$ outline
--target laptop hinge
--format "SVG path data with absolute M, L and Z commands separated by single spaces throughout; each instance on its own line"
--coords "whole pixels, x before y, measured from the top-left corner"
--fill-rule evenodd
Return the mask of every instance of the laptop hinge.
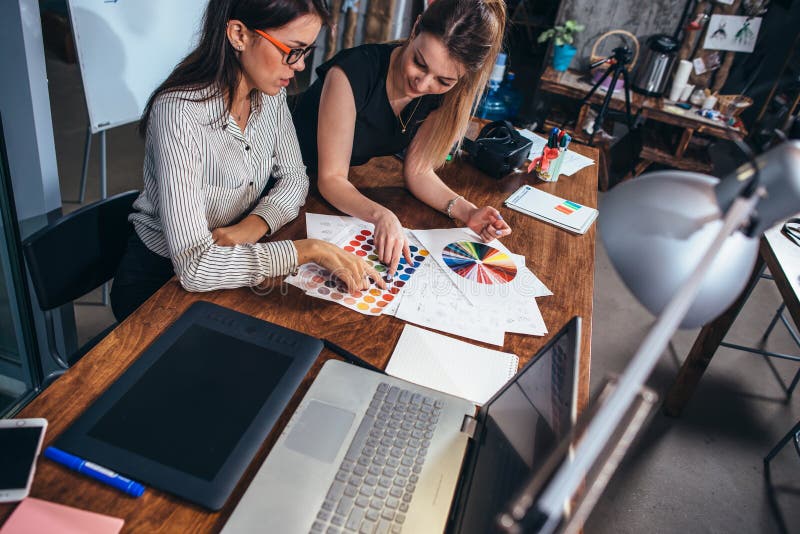
M 477 427 L 477 420 L 472 416 L 466 413 L 463 419 L 461 428 L 461 432 L 467 434 L 469 438 L 473 438 Z

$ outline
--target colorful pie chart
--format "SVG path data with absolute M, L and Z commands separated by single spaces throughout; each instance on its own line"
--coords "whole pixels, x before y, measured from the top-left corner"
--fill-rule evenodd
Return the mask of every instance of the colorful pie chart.
M 514 279 L 517 273 L 517 268 L 508 254 L 497 249 L 482 243 L 462 241 L 447 244 L 442 253 L 443 259 L 446 265 L 454 272 L 465 279 L 482 284 L 504 284 Z

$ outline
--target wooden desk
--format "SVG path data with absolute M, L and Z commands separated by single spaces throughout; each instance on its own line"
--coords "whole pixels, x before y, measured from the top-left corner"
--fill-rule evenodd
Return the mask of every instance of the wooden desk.
M 380 367 L 384 368 L 405 323 L 390 316 L 367 317 L 333 303 L 305 296 L 299 289 L 274 281 L 267 292 L 246 288 L 205 293 L 188 293 L 173 279 L 20 413 L 19 417 L 46 417 L 50 422 L 44 445 L 49 445 L 133 362 L 142 351 L 194 301 L 205 300 L 332 341 Z M 501 206 L 504 199 L 523 183 L 525 174 L 494 181 L 462 162 L 448 163 L 440 174 L 449 185 L 479 205 L 490 204 L 500 208 L 514 231 L 503 241 L 511 251 L 526 255 L 528 265 L 555 294 L 538 301 L 550 333 L 556 333 L 574 314 L 582 317 L 583 327 L 578 399 L 580 408 L 585 406 L 589 393 L 593 276 L 595 256 L 595 225 L 584 236 L 576 236 Z M 324 360 L 334 356 L 325 350 L 283 415 L 276 430 L 267 439 L 224 509 L 215 514 L 150 487 L 142 498 L 134 499 L 44 459 L 40 459 L 31 496 L 124 518 L 126 532 L 202 532 L 219 530 L 227 519 Z M 402 186 L 400 163 L 393 158 L 380 158 L 352 170 L 351 178 L 368 196 L 392 208 L 407 228 L 440 228 L 453 226 L 449 218 L 419 203 Z M 591 166 L 556 183 L 539 185 L 542 189 L 589 206 L 597 207 L 597 166 Z M 503 350 L 516 353 L 524 364 L 550 338 L 507 334 Z M 306 237 L 304 214 L 276 235 L 278 239 Z M 305 207 L 310 212 L 333 213 L 331 207 L 312 191 Z M 13 505 L 0 505 L 0 524 L 12 512 Z M 576 147 L 577 151 L 596 160 L 598 154 L 594 148 Z
M 780 232 L 782 224 L 767 231 L 761 239 L 759 257 L 746 287 L 742 294 L 720 317 L 703 327 L 665 398 L 663 409 L 666 414 L 677 417 L 681 414 L 724 337 L 727 333 L 760 277 L 761 272 L 765 264 L 769 269 L 780 292 L 796 328 L 800 332 L 800 249 Z
M 729 128 L 719 122 L 703 118 L 691 111 L 678 108 L 661 98 L 646 97 L 631 90 L 631 112 L 635 117 L 638 113 L 646 120 L 671 127 L 672 131 L 665 132 L 663 128 L 655 128 L 645 125 L 643 145 L 636 168 L 637 176 L 654 162 L 696 172 L 709 172 L 713 169 L 704 149 L 692 146 L 691 142 L 696 133 L 723 139 L 743 138 L 748 134 L 744 128 L 736 129 Z M 576 100 L 582 100 L 593 85 L 586 75 L 574 71 L 558 72 L 548 66 L 541 78 L 540 89 L 545 92 L 561 95 Z M 579 111 L 575 124 L 575 139 L 581 142 L 588 142 L 588 136 L 581 131 L 590 106 L 585 104 Z M 609 106 L 612 110 L 625 111 L 624 90 L 613 93 Z M 591 97 L 590 104 L 601 105 L 607 93 L 598 91 Z M 550 118 L 545 123 L 546 127 L 561 127 L 565 117 Z M 606 190 L 608 185 L 601 179 L 601 189 Z

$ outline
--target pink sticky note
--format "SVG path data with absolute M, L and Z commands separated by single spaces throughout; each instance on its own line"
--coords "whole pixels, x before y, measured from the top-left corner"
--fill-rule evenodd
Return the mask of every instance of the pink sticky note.
M 48 532 L 57 532 L 61 534 L 118 534 L 125 521 L 121 519 L 29 497 L 23 500 L 17 507 L 0 530 L 0 534 L 38 534 Z

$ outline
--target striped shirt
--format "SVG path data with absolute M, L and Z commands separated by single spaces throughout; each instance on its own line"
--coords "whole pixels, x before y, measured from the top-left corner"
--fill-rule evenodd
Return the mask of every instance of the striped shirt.
M 305 200 L 309 185 L 284 90 L 275 97 L 256 92 L 251 97 L 251 112 L 243 133 L 227 110 L 224 96 L 216 96 L 204 102 L 191 101 L 208 94 L 210 89 L 192 91 L 175 91 L 159 95 L 153 104 L 146 135 L 144 169 L 144 190 L 134 204 L 135 212 L 129 218 L 141 240 L 151 251 L 171 259 L 180 283 L 190 292 L 258 285 L 266 278 L 286 274 L 297 268 L 297 252 L 291 240 L 223 247 L 213 243 L 211 230 L 235 224 L 250 213 L 265 219 L 272 234 L 297 216 Z M 271 175 L 278 181 L 264 197 L 260 197 Z

